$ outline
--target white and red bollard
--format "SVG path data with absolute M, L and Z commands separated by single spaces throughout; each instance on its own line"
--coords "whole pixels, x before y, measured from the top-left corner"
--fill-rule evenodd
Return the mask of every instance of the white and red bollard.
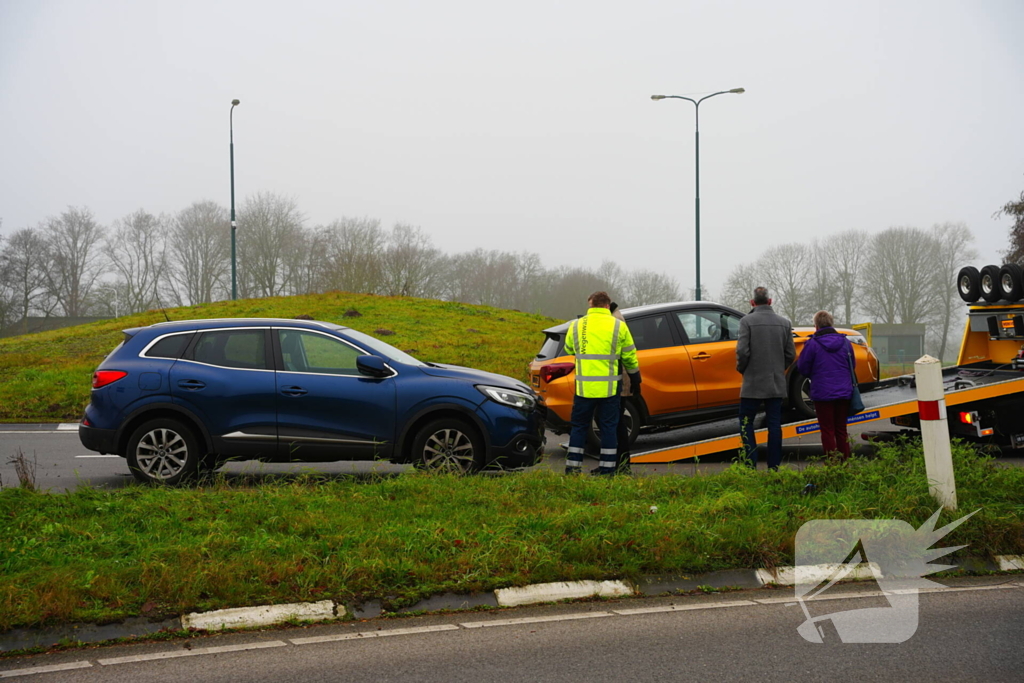
M 952 461 L 941 368 L 941 361 L 926 354 L 915 362 L 915 371 L 919 413 L 926 469 L 931 495 L 944 507 L 949 510 L 957 510 L 956 489 Z

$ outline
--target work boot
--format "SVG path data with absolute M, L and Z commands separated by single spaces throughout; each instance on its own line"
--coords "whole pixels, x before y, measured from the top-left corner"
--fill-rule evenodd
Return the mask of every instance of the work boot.
M 590 474 L 594 476 L 612 476 L 616 474 L 616 468 L 612 467 L 598 467 L 591 470 Z
M 565 471 L 565 475 L 582 475 L 582 466 L 566 466 Z

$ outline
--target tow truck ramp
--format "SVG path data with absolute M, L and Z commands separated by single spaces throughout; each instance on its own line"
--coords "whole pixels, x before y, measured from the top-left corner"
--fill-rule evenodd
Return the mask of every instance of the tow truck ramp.
M 1019 424 L 1014 433 L 1006 433 L 1012 447 L 1024 447 L 1024 411 L 1019 410 L 1024 401 L 1024 374 L 1019 371 L 983 366 L 950 367 L 943 370 L 947 416 L 955 406 L 956 420 L 950 419 L 951 428 L 957 431 L 956 435 L 984 437 L 993 435 L 998 426 L 990 427 L 983 426 L 984 417 L 977 410 L 998 399 L 1011 399 L 1015 403 L 1012 407 L 1002 406 L 1002 412 L 1010 410 L 1016 414 L 1008 419 Z M 914 375 L 905 375 L 882 381 L 873 389 L 862 393 L 865 410 L 849 418 L 848 425 L 888 419 L 910 428 L 918 425 L 919 412 Z M 670 463 L 740 449 L 741 442 L 738 429 L 736 433 L 632 454 L 631 463 Z M 819 426 L 816 418 L 797 421 L 783 421 L 783 440 L 819 432 Z M 757 444 L 767 443 L 767 428 L 754 431 Z

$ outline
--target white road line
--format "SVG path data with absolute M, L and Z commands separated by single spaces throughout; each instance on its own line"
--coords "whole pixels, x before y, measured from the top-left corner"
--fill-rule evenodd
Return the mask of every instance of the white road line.
M 93 455 L 77 455 L 73 457 L 78 458 L 120 458 L 120 456 L 107 454 L 108 455 L 98 454 Z
M 57 433 L 57 430 L 0 430 L 0 436 L 7 434 L 53 434 Z M 69 432 L 65 432 L 66 435 Z
M 68 663 L 10 670 L 4 671 L 0 671 L 0 678 L 7 678 L 45 673 L 93 667 L 91 663 L 87 661 L 79 661 Z
M 817 595 L 812 598 L 804 598 L 804 602 L 810 602 L 822 600 L 851 599 L 873 597 L 884 597 L 885 593 L 882 591 L 870 591 L 866 592 L 827 594 L 821 594 Z M 780 597 L 760 599 L 755 598 L 754 601 L 760 604 L 796 604 L 796 599 L 794 595 L 787 597 Z
M 330 635 L 290 639 L 291 644 L 300 645 L 381 637 L 399 635 L 404 635 L 455 630 L 459 630 L 459 626 L 452 624 L 441 625 L 363 632 Z
M 686 611 L 743 606 L 751 606 L 757 604 L 752 601 L 743 600 L 741 601 L 729 601 L 717 603 L 707 603 L 691 605 L 672 605 L 644 608 L 639 608 L 619 610 L 612 610 L 616 614 L 626 616 L 633 615 L 664 612 Z
M 609 617 L 614 615 L 610 612 L 593 612 L 595 613 L 572 614 L 538 617 L 533 617 L 486 621 L 466 622 L 460 623 L 460 626 L 467 628 L 476 628 L 513 625 L 563 621 L 602 617 Z
M 56 429 L 58 431 L 77 431 L 79 427 L 79 423 L 59 423 Z
M 158 660 L 172 658 L 213 654 L 288 646 L 286 642 L 278 641 L 268 641 L 239 645 L 235 645 L 193 649 L 189 650 L 184 649 L 159 652 L 146 655 L 140 655 L 102 659 L 97 660 L 100 665 L 111 665 Z

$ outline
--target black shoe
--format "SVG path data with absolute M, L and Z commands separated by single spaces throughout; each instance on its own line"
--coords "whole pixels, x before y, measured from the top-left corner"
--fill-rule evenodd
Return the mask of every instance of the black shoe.
M 590 474 L 594 476 L 612 476 L 616 474 L 616 468 L 612 467 L 597 467 L 590 471 Z
M 565 471 L 565 475 L 582 475 L 582 466 L 566 466 Z

